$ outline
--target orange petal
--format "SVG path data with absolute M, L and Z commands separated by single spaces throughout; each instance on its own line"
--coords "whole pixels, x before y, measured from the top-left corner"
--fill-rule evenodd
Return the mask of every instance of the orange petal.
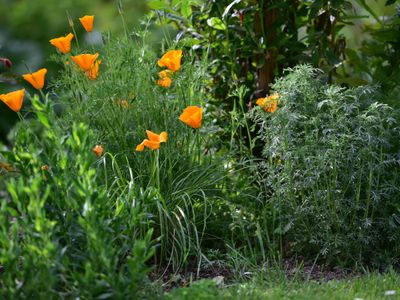
M 144 140 L 141 144 L 137 145 L 136 150 L 136 151 L 140 152 L 144 150 Z
M 166 67 L 170 70 L 175 72 L 179 70 L 181 65 L 182 51 L 183 50 L 171 50 L 164 54 L 160 60 L 158 60 L 158 65 L 161 67 Z
M 87 32 L 91 32 L 93 30 L 94 16 L 92 15 L 86 15 L 83 17 L 79 18 L 80 21 L 83 26 Z
M 264 104 L 266 99 L 264 98 L 259 98 L 256 100 L 256 104 L 259 106 L 263 106 Z
M 157 80 L 157 83 L 158 85 L 163 87 L 166 88 L 170 87 L 170 86 L 172 83 L 172 79 L 168 77 L 164 77 L 164 78 Z
M 71 42 L 74 36 L 71 32 L 67 36 L 63 37 L 55 38 L 50 40 L 50 43 L 56 47 L 61 53 L 66 54 L 70 52 L 71 44 Z
M 25 89 L 21 89 L 16 91 L 5 94 L 1 94 L 0 96 L 0 100 L 4 102 L 9 108 L 16 112 L 19 112 L 22 106 L 23 102 L 24 95 Z
M 160 138 L 158 134 L 151 132 L 153 131 L 147 130 L 146 129 L 146 133 L 147 135 L 149 140 L 154 142 L 158 142 L 158 143 L 160 142 Z
M 99 65 L 100 65 L 102 61 L 100 60 L 96 60 L 93 65 L 86 73 L 89 77 L 90 79 L 95 80 L 98 76 L 99 69 Z
M 162 142 L 166 142 L 167 140 L 167 132 L 164 131 L 160 133 L 159 138 L 160 143 Z
M 187 125 L 195 129 L 197 129 L 201 127 L 202 119 L 202 108 L 197 106 L 190 106 L 186 108 L 185 108 L 181 115 L 180 114 L 179 120 L 180 120 Z
M 264 109 L 267 113 L 268 112 L 272 113 L 276 111 L 278 102 L 276 101 L 278 100 L 274 100 L 265 104 Z
M 81 68 L 84 72 L 89 71 L 93 68 L 95 62 L 99 55 L 100 54 L 97 53 L 93 54 L 83 54 L 75 56 L 72 56 L 73 61 Z
M 160 148 L 160 142 L 152 141 L 151 141 L 147 139 L 146 138 L 143 142 L 144 146 L 145 146 L 151 149 L 151 150 L 155 150 Z
M 45 80 L 45 76 L 47 72 L 47 70 L 46 68 L 42 68 L 36 72 L 30 74 L 26 74 L 22 75 L 24 79 L 30 83 L 35 89 L 39 90 L 43 88 Z

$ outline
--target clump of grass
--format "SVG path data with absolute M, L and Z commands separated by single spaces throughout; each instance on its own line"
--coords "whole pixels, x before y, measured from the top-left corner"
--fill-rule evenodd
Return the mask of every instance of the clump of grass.
M 206 106 L 203 81 L 207 62 L 203 60 L 196 60 L 189 51 L 184 51 L 183 64 L 179 71 L 172 75 L 173 84 L 167 89 L 157 85 L 158 73 L 162 70 L 156 63 L 161 56 L 161 52 L 155 53 L 146 42 L 146 33 L 137 32 L 133 35 L 139 38 L 107 40 L 100 52 L 102 63 L 99 77 L 94 81 L 85 78 L 70 65 L 56 84 L 55 92 L 64 110 L 60 120 L 67 131 L 72 121 L 86 123 L 94 131 L 93 144 L 102 144 L 107 153 L 99 163 L 108 189 L 112 189 L 116 194 L 133 189 L 139 190 L 142 199 L 137 201 L 148 216 L 146 227 L 154 228 L 154 236 L 161 236 L 157 253 L 157 263 L 161 264 L 172 265 L 174 270 L 179 269 L 189 256 L 201 257 L 201 244 L 206 228 L 206 221 L 212 210 L 213 200 L 221 194 L 216 188 L 224 177 L 220 161 L 205 154 L 205 145 L 208 141 L 206 133 L 209 120 L 204 119 L 202 129 L 193 129 L 181 122 L 178 118 L 183 109 L 189 105 Z M 158 133 L 164 131 L 168 133 L 168 141 L 155 151 L 135 152 L 135 148 L 145 137 L 146 130 L 151 130 Z
M 399 131 L 390 107 L 376 102 L 378 96 L 372 88 L 364 87 L 350 89 L 324 84 L 320 72 L 308 66 L 299 66 L 292 70 L 284 77 L 276 82 L 272 88 L 280 94 L 279 108 L 274 114 L 268 114 L 258 108 L 253 112 L 253 118 L 260 125 L 259 137 L 264 143 L 263 155 L 264 159 L 259 165 L 266 212 L 274 217 L 275 227 L 271 228 L 270 220 L 265 219 L 264 225 L 274 233 L 277 240 L 282 235 L 285 242 L 282 246 L 287 253 L 296 253 L 310 257 L 326 258 L 329 262 L 348 264 L 363 263 L 380 265 L 396 263 L 396 254 L 400 250 L 395 242 L 399 237 L 399 207 L 397 201 L 400 195 L 398 170 L 399 158 L 393 145 L 399 137 Z

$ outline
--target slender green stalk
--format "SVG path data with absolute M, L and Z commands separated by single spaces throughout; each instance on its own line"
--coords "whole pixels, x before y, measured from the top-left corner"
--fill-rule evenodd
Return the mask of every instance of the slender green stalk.
M 80 50 L 80 48 L 78 36 L 76 33 L 74 26 L 74 24 L 73 20 L 70 15 L 68 11 L 66 9 L 66 13 L 69 25 L 71 28 L 73 32 L 75 39 L 78 49 L 79 52 Z
M 123 15 L 123 8 L 122 1 L 120 0 L 118 0 L 118 5 L 117 3 L 118 8 L 118 12 L 121 18 L 122 23 L 125 35 L 127 40 L 130 39 L 129 31 L 128 30 L 126 24 L 125 19 Z

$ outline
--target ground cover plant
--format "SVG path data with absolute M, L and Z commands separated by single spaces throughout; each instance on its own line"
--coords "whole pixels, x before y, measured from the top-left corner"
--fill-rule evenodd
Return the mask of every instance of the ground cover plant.
M 210 299 L 292 299 L 376 299 L 398 299 L 398 292 L 395 287 L 399 285 L 399 276 L 395 273 L 389 273 L 384 276 L 376 274 L 370 274 L 363 278 L 348 279 L 339 281 L 335 280 L 322 284 L 319 282 L 307 282 L 295 280 L 289 281 L 283 277 L 271 280 L 271 273 L 268 280 L 264 280 L 257 279 L 247 283 L 228 286 L 223 289 L 218 287 L 215 281 L 209 280 L 200 281 L 189 288 L 178 289 L 169 294 L 166 294 L 163 299 L 199 299 L 203 300 Z
M 345 293 L 333 294 L 332 289 L 351 289 L 355 297 L 391 296 L 398 281 L 400 220 L 399 131 L 395 109 L 383 103 L 383 96 L 375 86 L 352 88 L 331 84 L 329 74 L 310 65 L 302 65 L 286 70 L 283 77 L 276 79 L 266 96 L 251 100 L 251 108 L 245 108 L 250 89 L 237 80 L 229 93 L 237 100 L 228 114 L 230 119 L 225 128 L 221 126 L 210 85 L 215 74 L 210 69 L 210 51 L 189 45 L 187 40 L 172 39 L 166 31 L 166 38 L 153 44 L 154 15 L 143 18 L 140 27 L 130 28 L 126 23 L 121 1 L 118 8 L 124 30 L 123 35 L 103 34 L 101 45 L 96 46 L 89 42 L 96 27 L 95 15 L 69 16 L 64 35 L 48 38 L 54 52 L 48 59 L 60 67 L 58 77 L 49 82 L 47 68 L 27 68 L 26 72 L 17 75 L 25 82 L 25 88 L 0 93 L 0 101 L 21 120 L 9 134 L 8 146 L 0 146 L 0 295 L 6 299 L 41 299 L 78 298 L 87 299 L 216 298 L 339 297 Z M 343 282 L 330 282 L 321 289 L 306 281 L 314 276 L 295 272 L 286 266 L 311 262 L 311 270 L 340 268 Z M 345 277 L 358 275 L 369 269 L 391 271 L 382 278 L 387 284 L 378 289 L 374 286 L 382 277 L 376 274 L 361 279 Z M 78 37 L 83 29 L 89 37 L 86 42 Z M 201 277 L 214 277 L 210 280 L 196 282 Z M 171 291 L 173 286 L 191 286 Z

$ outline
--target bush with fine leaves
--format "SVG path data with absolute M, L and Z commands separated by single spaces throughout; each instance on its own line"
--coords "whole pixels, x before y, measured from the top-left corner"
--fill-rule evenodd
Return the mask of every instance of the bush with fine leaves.
M 292 70 L 288 75 L 277 81 L 273 88 L 280 96 L 279 108 L 274 114 L 269 114 L 258 108 L 253 111 L 253 117 L 260 126 L 259 136 L 264 142 L 263 155 L 264 159 L 259 165 L 263 193 L 268 209 L 272 208 L 276 223 L 273 233 L 283 237 L 285 251 L 309 255 L 309 258 L 324 257 L 331 261 L 349 264 L 356 262 L 379 264 L 396 263 L 396 255 L 400 250 L 397 241 L 400 236 L 400 223 L 399 156 L 394 145 L 399 138 L 399 131 L 390 107 L 386 105 L 378 103 L 378 97 L 372 88 L 366 87 L 350 89 L 325 84 L 319 71 L 308 66 L 300 66 Z

